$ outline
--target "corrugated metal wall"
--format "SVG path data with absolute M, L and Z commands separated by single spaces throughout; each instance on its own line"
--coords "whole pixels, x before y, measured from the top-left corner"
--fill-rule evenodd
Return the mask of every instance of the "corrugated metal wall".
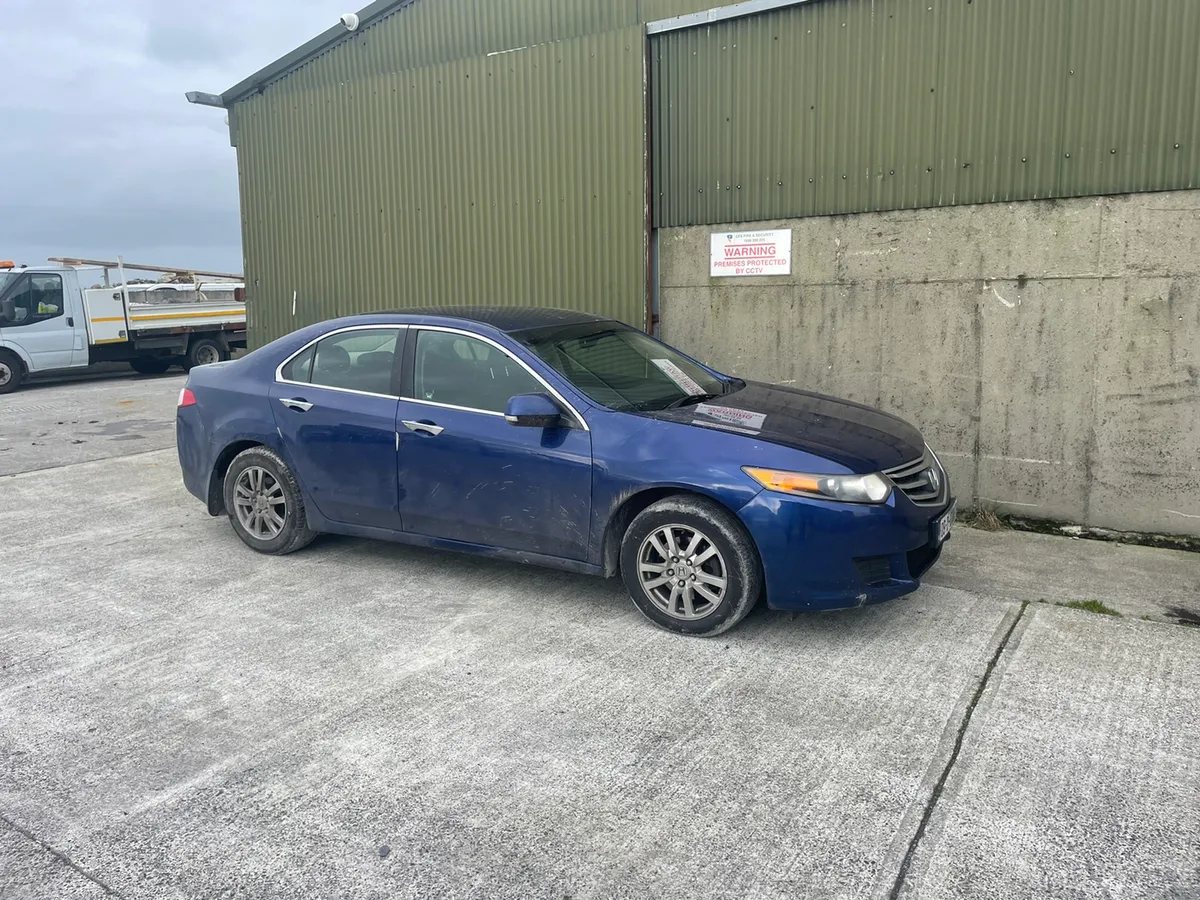
M 256 346 L 311 322 L 342 314 L 407 306 L 458 303 L 566 306 L 605 313 L 635 324 L 644 324 L 646 296 L 646 186 L 643 29 L 636 27 L 489 56 L 402 72 L 361 77 L 331 64 L 305 68 L 306 89 L 268 90 L 236 105 L 250 336 Z
M 280 92 L 301 92 L 327 84 L 331 77 L 349 81 L 539 44 L 632 27 L 643 23 L 702 10 L 720 4 L 720 0 L 417 0 L 344 40 L 303 67 L 269 87 Z
M 653 37 L 652 41 L 655 225 L 664 226 L 734 222 L 850 212 L 1200 187 L 1200 2 L 1187 0 L 823 0 L 778 11 Z

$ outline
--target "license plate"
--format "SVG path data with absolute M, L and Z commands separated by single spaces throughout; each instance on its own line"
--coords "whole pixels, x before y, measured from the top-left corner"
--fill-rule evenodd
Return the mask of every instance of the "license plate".
M 939 546 L 947 540 L 951 533 L 956 514 L 957 506 L 956 501 L 951 504 L 949 509 L 938 519 L 934 521 L 932 528 L 933 534 L 933 542 L 934 546 Z

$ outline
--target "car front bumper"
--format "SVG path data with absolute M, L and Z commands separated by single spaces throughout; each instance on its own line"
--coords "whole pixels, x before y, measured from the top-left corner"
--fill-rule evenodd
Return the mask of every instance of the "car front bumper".
M 917 507 L 895 492 L 884 505 L 871 505 L 828 502 L 763 491 L 738 513 L 757 545 L 763 565 L 768 606 L 782 610 L 832 610 L 880 603 L 916 591 L 924 574 L 939 559 L 943 545 L 935 543 L 934 523 L 952 509 L 953 498 L 935 508 Z

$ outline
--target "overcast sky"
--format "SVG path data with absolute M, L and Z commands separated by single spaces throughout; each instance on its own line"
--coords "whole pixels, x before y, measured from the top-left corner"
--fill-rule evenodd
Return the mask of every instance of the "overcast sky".
M 191 89 L 219 93 L 336 23 L 339 15 L 364 4 L 349 0 L 0 0 L 0 258 L 37 265 L 50 256 L 124 258 L 150 264 L 242 272 L 235 151 L 230 147 L 222 110 L 188 104 L 183 94 Z

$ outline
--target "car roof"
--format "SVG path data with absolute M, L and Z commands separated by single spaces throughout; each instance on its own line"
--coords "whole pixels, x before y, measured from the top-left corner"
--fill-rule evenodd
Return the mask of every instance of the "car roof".
M 575 310 L 544 307 L 458 306 L 443 306 L 392 310 L 375 315 L 398 315 L 428 318 L 448 318 L 488 325 L 502 332 L 511 333 L 551 326 L 613 321 L 607 318 Z

